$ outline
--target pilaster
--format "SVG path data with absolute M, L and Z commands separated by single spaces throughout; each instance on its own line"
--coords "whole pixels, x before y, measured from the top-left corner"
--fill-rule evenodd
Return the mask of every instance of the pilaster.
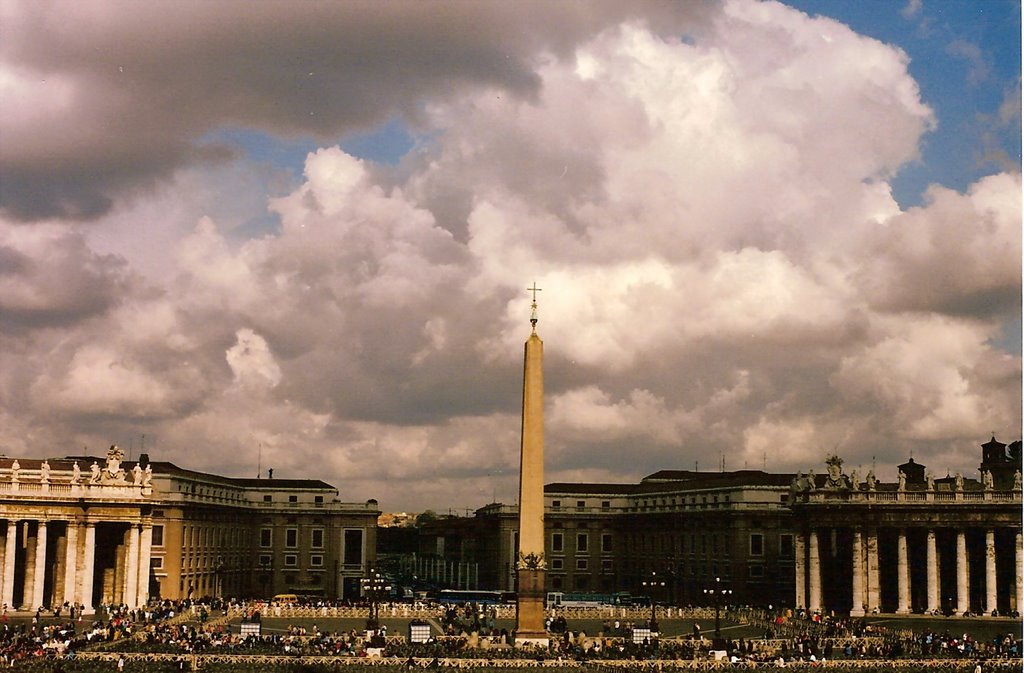
M 957 556 L 956 566 L 957 574 L 957 613 L 961 615 L 969 611 L 968 576 L 968 559 L 966 543 L 966 531 L 960 528 L 957 532 L 956 542 Z
M 818 534 L 817 530 L 812 527 L 809 532 L 809 557 L 808 561 L 809 583 L 809 600 L 808 609 L 812 612 L 820 612 L 822 607 L 821 602 L 821 581 L 820 554 Z
M 806 549 L 803 532 L 799 531 L 794 535 L 794 544 L 795 592 L 795 606 L 798 608 L 805 608 L 807 604 L 806 599 Z
M 995 531 L 987 528 L 986 533 L 985 560 L 986 566 L 986 576 L 985 585 L 986 589 L 985 608 L 985 613 L 991 615 L 997 608 L 997 583 L 996 562 Z
M 929 612 L 936 612 L 939 608 L 939 565 L 937 549 L 936 533 L 934 529 L 927 530 L 926 547 L 927 596 L 926 601 L 926 610 Z

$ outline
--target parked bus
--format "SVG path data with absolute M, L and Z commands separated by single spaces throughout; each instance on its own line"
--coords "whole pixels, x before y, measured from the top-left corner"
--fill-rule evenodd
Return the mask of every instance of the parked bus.
M 494 604 L 515 603 L 517 595 L 513 592 L 478 590 L 458 590 L 444 589 L 439 592 L 438 597 L 438 601 L 444 604 L 467 603 L 474 603 L 487 605 Z
M 633 600 L 629 593 L 623 592 L 608 594 L 569 592 L 548 592 L 546 598 L 546 608 L 553 608 L 557 607 L 572 608 L 626 607 L 633 604 Z

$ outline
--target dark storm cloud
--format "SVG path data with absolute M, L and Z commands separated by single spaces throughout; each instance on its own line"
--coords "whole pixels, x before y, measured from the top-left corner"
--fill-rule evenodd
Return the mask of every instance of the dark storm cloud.
M 535 71 L 538 57 L 566 55 L 577 42 L 621 20 L 642 16 L 660 30 L 678 30 L 681 18 L 703 12 L 702 5 L 630 2 L 319 2 L 174 0 L 146 1 L 4 3 L 3 67 L 14 86 L 3 131 L 1 207 L 9 217 L 24 220 L 47 218 L 92 219 L 104 214 L 124 192 L 146 187 L 180 167 L 204 158 L 193 145 L 203 134 L 221 127 L 259 128 L 269 134 L 336 138 L 352 130 L 369 128 L 399 113 L 414 122 L 424 102 L 469 87 L 493 87 L 520 98 L 534 96 L 540 83 Z

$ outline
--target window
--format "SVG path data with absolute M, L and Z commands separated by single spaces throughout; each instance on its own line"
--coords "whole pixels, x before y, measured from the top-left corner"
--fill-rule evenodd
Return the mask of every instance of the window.
M 612 535 L 607 533 L 603 533 L 601 537 L 601 551 L 604 553 L 611 553 L 613 550 L 613 542 Z
M 780 534 L 780 547 L 779 554 L 783 557 L 792 557 L 794 554 L 794 539 L 792 534 Z
M 150 557 L 150 565 L 151 569 L 161 569 L 163 566 L 163 557 Z
M 288 498 L 288 502 L 291 503 L 297 503 L 298 501 L 298 496 L 296 495 L 289 495 Z
M 585 558 L 581 558 L 576 560 L 576 570 L 588 570 L 588 560 Z
M 765 570 L 763 565 L 758 564 L 750 566 L 749 570 L 749 574 L 751 578 L 763 578 L 765 573 L 764 570 Z
M 268 528 L 262 528 L 260 531 L 260 547 L 264 548 L 268 548 L 272 546 L 272 529 Z
M 561 501 L 559 500 L 553 500 L 552 503 L 552 508 L 555 509 L 559 509 L 561 506 Z
M 601 509 L 606 510 L 610 509 L 610 501 L 606 500 L 602 501 L 601 502 Z
M 284 565 L 287 567 L 292 567 L 297 566 L 297 554 L 286 554 L 284 557 Z
M 324 546 L 324 529 L 313 529 L 311 532 L 311 548 L 322 549 Z
M 576 506 L 578 510 L 584 510 L 586 506 L 586 501 L 584 500 L 580 500 L 576 501 Z
M 319 554 L 315 554 L 310 556 L 310 567 L 323 567 L 323 555 Z
M 762 556 L 764 553 L 764 538 L 762 534 L 755 534 L 750 534 L 750 554 L 753 556 Z
M 294 548 L 298 546 L 298 529 L 294 528 L 287 528 L 286 531 L 286 535 L 285 546 L 288 548 Z
M 611 573 L 613 570 L 613 563 L 612 559 L 602 559 L 602 565 L 601 569 L 603 573 Z
M 272 564 L 272 556 L 267 554 L 263 554 L 258 556 L 258 566 L 265 568 L 269 568 Z
M 272 495 L 265 494 L 264 496 L 263 494 L 263 502 L 268 502 L 266 503 L 272 502 Z
M 317 504 L 323 504 L 324 500 L 324 496 L 318 495 L 314 497 L 314 503 Z
M 160 547 L 164 546 L 164 525 L 154 525 L 152 528 L 152 545 L 156 547 Z
M 579 552 L 588 552 L 588 541 L 589 537 L 587 533 L 578 533 L 576 539 L 576 550 Z
M 564 550 L 563 535 L 562 533 L 552 533 L 552 552 L 561 552 Z
M 348 529 L 344 531 L 344 549 L 343 556 L 345 565 L 358 565 L 362 563 L 363 557 L 363 531 L 360 529 Z
M 552 570 L 562 570 L 564 566 L 563 565 L 563 559 L 552 559 L 551 564 Z

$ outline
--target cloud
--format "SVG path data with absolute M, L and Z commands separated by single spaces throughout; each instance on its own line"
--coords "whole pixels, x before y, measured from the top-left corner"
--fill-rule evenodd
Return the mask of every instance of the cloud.
M 0 206 L 8 217 L 23 220 L 45 218 L 94 219 L 106 213 L 118 198 L 150 190 L 178 169 L 226 159 L 227 148 L 201 145 L 200 137 L 221 127 L 258 128 L 272 134 L 330 139 L 355 130 L 366 130 L 397 115 L 416 121 L 423 101 L 478 87 L 495 87 L 516 98 L 537 94 L 536 58 L 570 55 L 576 44 L 627 17 L 645 17 L 665 31 L 679 30 L 683 21 L 695 21 L 705 10 L 698 6 L 667 7 L 660 3 L 593 2 L 583 5 L 539 2 L 431 4 L 412 2 L 309 3 L 299 11 L 283 3 L 156 1 L 140 6 L 120 0 L 88 4 L 61 0 L 30 4 L 4 3 L 5 40 L 0 55 L 0 90 L 8 104 L 0 128 L 6 142 L 0 165 L 5 177 L 0 193 Z
M 986 59 L 981 49 L 977 44 L 961 39 L 955 39 L 947 47 L 947 52 L 951 55 L 964 60 L 968 65 L 967 82 L 973 86 L 977 86 L 991 76 L 992 66 Z
M 1020 306 L 1020 178 L 1018 172 L 994 173 L 961 192 L 935 184 L 923 206 L 902 212 L 888 185 L 936 125 L 900 50 L 773 2 L 686 5 L 671 21 L 633 3 L 598 4 L 584 17 L 575 3 L 542 4 L 535 15 L 498 4 L 310 4 L 302 11 L 259 2 L 244 21 L 233 4 L 148 5 L 126 14 L 113 5 L 46 5 L 32 16 L 19 5 L 4 5 L 15 34 L 0 54 L 57 129 L 79 115 L 83 134 L 58 144 L 21 105 L 6 123 L 20 140 L 3 158 L 15 172 L 48 154 L 75 176 L 82 195 L 111 199 L 84 228 L 85 199 L 35 203 L 32 188 L 10 197 L 0 239 L 0 334 L 6 357 L 0 363 L 0 441 L 6 449 L 41 456 L 145 435 L 151 455 L 197 469 L 249 476 L 261 465 L 282 476 L 325 478 L 347 499 L 377 498 L 386 509 L 466 507 L 516 499 L 523 342 L 529 333 L 530 283 L 537 281 L 546 361 L 548 478 L 626 480 L 727 455 L 730 468 L 806 469 L 836 447 L 853 464 L 879 457 L 879 474 L 914 451 L 967 469 L 981 433 L 1020 433 L 1020 357 L 992 346 Z M 190 156 L 203 133 L 227 125 L 246 126 L 271 135 L 314 135 L 328 140 L 307 156 L 301 178 L 238 155 Z M 334 137 L 393 116 L 397 109 L 422 135 L 423 141 L 394 168 L 346 155 Z M 89 135 L 147 96 L 145 104 L 114 134 Z M 23 73 L 57 73 L 51 99 Z M 88 165 L 108 161 L 121 181 L 95 181 Z M 72 32 L 54 17 L 67 9 L 83 28 Z M 27 39 L 53 29 L 49 51 Z

